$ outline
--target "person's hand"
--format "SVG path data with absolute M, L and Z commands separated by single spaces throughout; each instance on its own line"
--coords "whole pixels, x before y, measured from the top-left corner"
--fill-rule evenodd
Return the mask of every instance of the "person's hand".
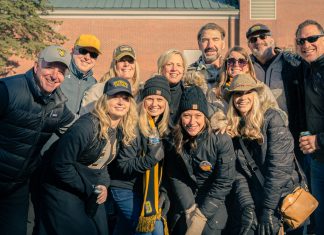
M 248 233 L 251 229 L 255 230 L 257 227 L 257 220 L 255 212 L 254 207 L 253 205 L 247 205 L 242 211 L 241 220 L 241 224 L 240 235 L 247 235 Z
M 307 136 L 303 136 L 299 138 L 299 146 L 301 151 L 305 154 L 307 154 L 312 153 L 318 149 L 319 149 L 319 147 L 317 143 L 317 136 L 315 135 L 311 135 Z
M 100 195 L 99 193 L 98 195 L 96 203 L 99 204 L 101 204 L 105 202 L 107 198 L 108 193 L 107 190 L 106 186 L 102 185 L 97 185 L 96 187 L 100 189 L 101 191 Z
M 152 144 L 148 144 L 147 146 L 148 150 L 147 151 L 148 155 L 152 156 L 153 157 L 159 161 L 163 159 L 164 157 L 164 151 L 162 142 L 158 142 L 160 143 Z
M 262 215 L 261 216 L 259 220 L 258 231 L 258 235 L 272 235 L 276 233 L 275 228 L 275 223 L 276 219 L 274 216 L 274 210 L 270 209 L 263 209 Z
M 191 219 L 197 206 L 197 204 L 193 204 L 190 208 L 185 211 L 185 215 L 186 219 L 187 229 L 191 224 Z
M 167 195 L 167 193 L 163 192 L 161 192 L 159 196 L 159 198 L 158 207 L 162 209 L 162 216 L 165 216 L 169 210 L 170 206 L 170 201 Z
M 186 235 L 201 235 L 203 231 L 206 224 L 207 219 L 202 213 L 198 207 L 197 207 L 194 212 L 193 216 L 191 218 L 191 224 L 188 228 L 185 234 Z

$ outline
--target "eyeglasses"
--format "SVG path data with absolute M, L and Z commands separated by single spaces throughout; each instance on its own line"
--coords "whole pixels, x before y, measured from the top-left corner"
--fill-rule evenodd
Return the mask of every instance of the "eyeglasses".
M 256 43 L 258 38 L 262 39 L 260 40 L 264 40 L 270 35 L 264 34 L 260 34 L 260 35 L 252 37 L 250 37 L 248 41 L 250 42 L 248 43 Z
M 87 49 L 81 47 L 79 48 L 78 49 L 79 54 L 84 55 L 88 54 L 89 52 L 90 57 L 94 59 L 96 59 L 98 57 L 98 53 L 96 52 L 92 52 L 87 50 Z
M 307 40 L 309 43 L 313 43 L 317 41 L 319 38 L 324 36 L 324 34 L 320 34 L 322 35 L 315 35 L 304 38 L 297 38 L 296 40 L 296 44 L 299 45 L 304 45 Z
M 233 58 L 228 58 L 227 61 L 227 66 L 232 67 L 234 67 L 237 61 L 239 66 L 239 67 L 243 67 L 247 65 L 248 63 L 248 61 L 246 59 L 242 58 L 237 59 Z

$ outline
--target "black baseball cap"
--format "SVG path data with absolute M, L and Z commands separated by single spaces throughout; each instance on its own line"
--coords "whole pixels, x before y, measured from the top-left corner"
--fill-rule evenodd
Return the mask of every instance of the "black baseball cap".
M 271 35 L 271 30 L 265 25 L 258 23 L 259 24 L 255 24 L 250 27 L 246 33 L 246 38 L 249 39 L 249 37 L 253 36 L 254 35 L 258 35 L 262 33 L 267 33 L 265 34 Z
M 104 94 L 106 94 L 109 96 L 111 96 L 121 92 L 127 93 L 130 97 L 131 95 L 132 97 L 131 86 L 128 80 L 125 79 L 120 77 L 113 77 L 106 82 L 104 88 Z

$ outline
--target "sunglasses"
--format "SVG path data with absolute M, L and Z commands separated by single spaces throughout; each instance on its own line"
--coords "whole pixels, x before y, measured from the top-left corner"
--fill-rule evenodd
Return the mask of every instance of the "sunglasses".
M 227 66 L 230 67 L 234 67 L 237 61 L 239 66 L 239 67 L 243 67 L 247 65 L 248 63 L 248 61 L 246 59 L 242 58 L 237 59 L 233 58 L 228 58 L 227 61 Z
M 94 59 L 95 59 L 97 58 L 99 54 L 97 52 L 93 52 L 86 50 L 88 49 L 82 48 L 78 48 L 78 50 L 79 54 L 84 55 L 88 54 L 89 52 L 90 57 Z
M 252 37 L 250 37 L 248 41 L 250 42 L 248 43 L 256 43 L 258 38 L 262 39 L 260 40 L 264 40 L 270 35 L 264 34 L 260 34 L 260 35 Z
M 317 41 L 319 38 L 324 36 L 324 34 L 320 34 L 322 35 L 315 35 L 304 38 L 300 38 L 296 39 L 296 44 L 299 45 L 304 45 L 307 40 L 309 43 L 313 43 Z

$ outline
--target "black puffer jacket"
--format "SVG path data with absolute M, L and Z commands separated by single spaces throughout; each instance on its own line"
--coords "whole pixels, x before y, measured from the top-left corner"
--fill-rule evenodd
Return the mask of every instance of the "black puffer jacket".
M 255 141 L 245 141 L 245 144 L 256 164 L 259 168 L 264 178 L 264 184 L 263 189 L 258 186 L 258 181 L 252 179 L 252 175 L 249 169 L 243 153 L 237 140 L 234 139 L 234 146 L 237 157 L 237 168 L 238 174 L 234 186 L 236 192 L 238 196 L 240 207 L 243 208 L 248 205 L 255 205 L 257 212 L 264 208 L 277 209 L 281 198 L 291 192 L 297 185 L 299 181 L 298 174 L 295 169 L 294 156 L 294 142 L 292 136 L 279 112 L 273 109 L 270 109 L 265 112 L 264 123 L 261 130 L 264 137 L 264 143 L 260 145 Z
M 50 148 L 48 152 L 47 164 L 44 168 L 46 172 L 43 177 L 41 200 L 40 234 L 53 234 L 53 228 L 56 234 L 85 234 L 97 234 L 103 235 L 108 233 L 107 228 L 107 223 L 104 204 L 101 204 L 93 218 L 91 218 L 85 213 L 85 208 L 93 192 L 93 185 L 105 185 L 108 189 L 109 183 L 109 177 L 106 165 L 100 169 L 93 169 L 88 166 L 97 161 L 101 155 L 107 142 L 105 139 L 99 139 L 98 134 L 100 126 L 99 121 L 91 112 L 80 117 L 68 131 Z M 110 161 L 114 158 L 111 154 Z
M 142 186 L 143 174 L 149 169 L 155 166 L 159 161 L 153 156 L 147 153 L 147 144 L 148 140 L 136 129 L 136 138 L 128 145 L 121 144 L 118 154 L 115 161 L 109 166 L 109 168 L 111 179 L 111 187 L 115 187 L 127 189 L 138 192 L 142 193 Z
M 168 146 L 166 155 L 167 159 L 166 165 L 167 169 L 167 175 L 170 181 L 172 202 L 176 202 L 178 208 L 176 213 L 182 213 L 196 202 L 201 211 L 209 220 L 213 217 L 213 227 L 217 225 L 217 229 L 222 229 L 225 225 L 227 216 L 227 212 L 224 203 L 226 195 L 230 192 L 235 175 L 235 156 L 231 139 L 228 135 L 209 133 L 206 129 L 203 133 L 196 137 L 197 149 L 190 148 L 189 144 L 185 144 L 183 153 L 180 157 L 175 151 L 174 146 Z
M 39 151 L 45 143 L 55 131 L 73 121 L 74 115 L 66 107 L 65 102 L 68 101 L 59 88 L 54 91 L 54 93 L 49 96 L 42 95 L 36 83 L 32 68 L 28 73 L 6 78 L 0 80 L 6 86 L 8 93 L 8 103 L 5 110 L 0 119 L 0 193 L 6 193 L 17 184 L 25 182 L 36 167 L 40 160 Z

